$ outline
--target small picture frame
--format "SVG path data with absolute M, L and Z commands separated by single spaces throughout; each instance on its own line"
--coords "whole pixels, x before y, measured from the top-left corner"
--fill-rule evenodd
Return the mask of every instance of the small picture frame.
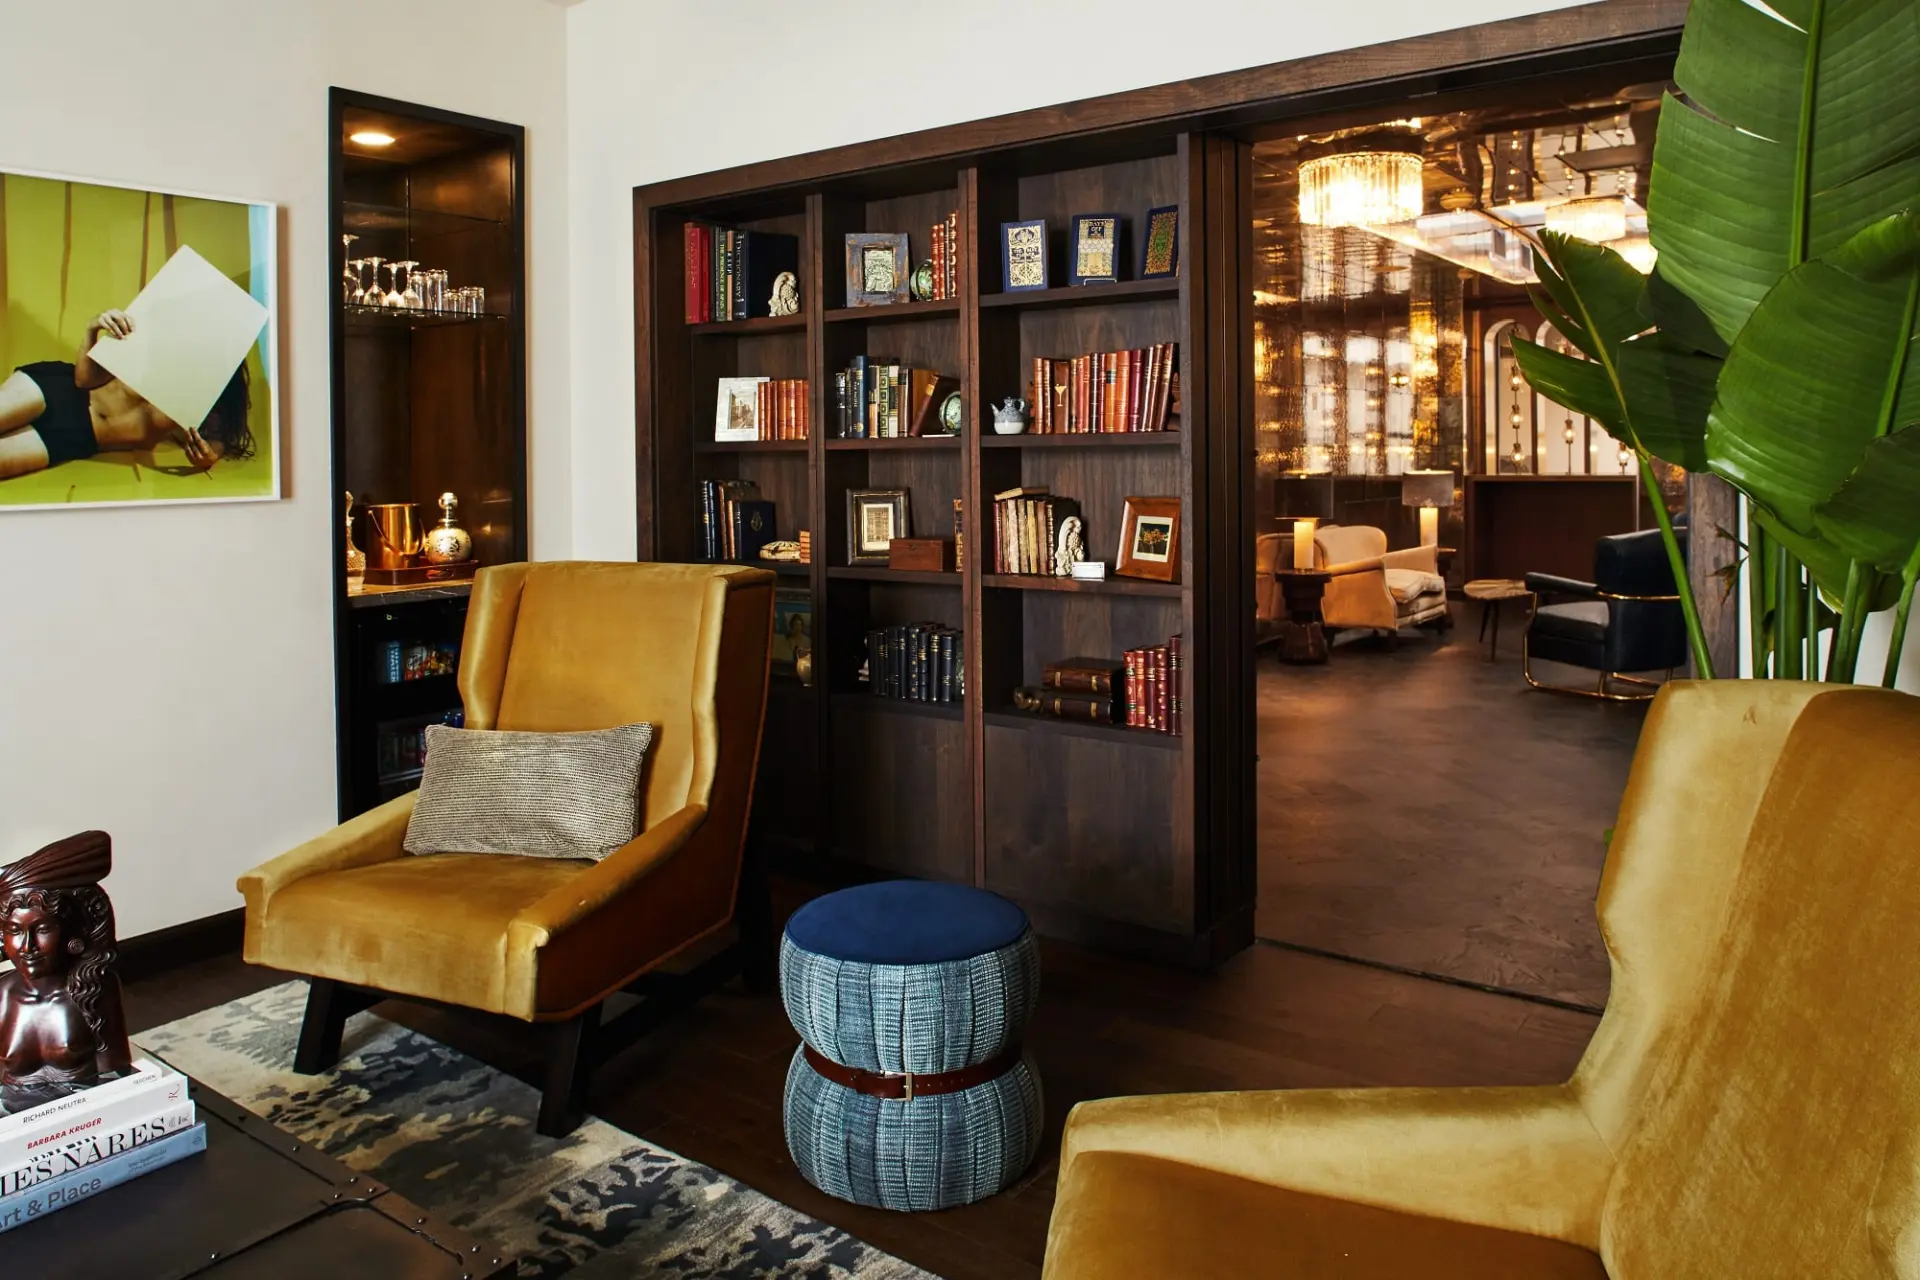
M 756 376 L 752 377 L 722 377 L 718 379 L 714 438 L 716 442 L 755 441 L 761 438 L 759 388 L 769 378 Z
M 1130 496 L 1125 499 L 1123 520 L 1114 572 L 1118 575 L 1167 582 L 1177 582 L 1179 569 L 1181 510 L 1178 497 Z
M 848 564 L 852 566 L 865 565 L 886 565 L 889 560 L 892 540 L 911 536 L 908 491 L 903 489 L 874 489 L 870 490 L 848 490 L 847 497 Z
M 1003 290 L 1008 292 L 1044 289 L 1049 286 L 1048 233 L 1044 218 L 1025 221 L 1002 223 Z
M 1178 223 L 1179 213 L 1177 205 L 1152 208 L 1147 211 L 1142 239 L 1142 253 L 1139 279 L 1164 279 L 1174 277 L 1178 270 Z
M 890 305 L 907 302 L 914 268 L 910 260 L 907 234 L 856 233 L 845 236 L 846 270 L 846 304 L 849 308 Z
M 1074 215 L 1072 222 L 1071 251 L 1071 283 L 1077 285 L 1118 283 L 1121 255 L 1121 219 L 1117 214 L 1107 213 Z
M 772 636 L 770 654 L 772 669 L 783 674 L 797 674 L 796 663 L 799 656 L 812 649 L 812 596 L 808 588 L 778 588 L 775 592 Z

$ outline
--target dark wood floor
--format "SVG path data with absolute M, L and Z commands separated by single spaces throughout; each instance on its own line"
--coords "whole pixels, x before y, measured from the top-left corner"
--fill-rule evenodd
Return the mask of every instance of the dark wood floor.
M 1565 1078 L 1589 1039 L 1595 1019 L 1584 1014 L 1257 944 L 1212 974 L 1176 971 L 1047 942 L 1042 997 L 1029 1042 L 1042 1068 L 1048 1133 L 1040 1160 L 1016 1188 L 980 1204 L 937 1214 L 904 1215 L 850 1206 L 819 1193 L 801 1179 L 786 1156 L 780 1101 L 787 1063 L 797 1042 L 777 999 L 727 988 L 609 1065 L 596 1081 L 594 1108 L 605 1120 L 691 1158 L 951 1280 L 1022 1280 L 1038 1276 L 1054 1189 L 1060 1129 L 1069 1107 L 1083 1099 L 1133 1093 L 1285 1087 L 1542 1083 Z M 156 1025 L 284 980 L 225 956 L 128 985 L 128 1013 L 135 1029 Z M 380 1012 L 532 1080 L 538 1045 L 525 1028 L 471 1020 L 390 1003 Z M 789 910 L 809 894 L 805 886 L 782 882 L 781 904 Z
M 1497 663 L 1478 637 L 1479 604 L 1455 604 L 1456 627 L 1389 644 L 1369 636 L 1340 641 L 1326 666 L 1281 666 L 1264 654 L 1258 670 L 1261 798 L 1258 933 L 1266 938 L 1597 1007 L 1604 1004 L 1610 976 L 1593 909 L 1604 853 L 1644 714 L 1644 705 L 1606 703 L 1533 691 L 1522 680 L 1519 658 L 1520 601 L 1509 601 Z M 1591 677 L 1548 667 L 1572 680 Z

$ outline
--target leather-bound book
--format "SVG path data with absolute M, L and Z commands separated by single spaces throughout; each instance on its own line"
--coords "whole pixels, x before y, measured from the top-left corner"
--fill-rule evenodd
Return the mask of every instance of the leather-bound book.
M 1123 663 L 1099 658 L 1075 657 L 1046 664 L 1042 674 L 1042 684 L 1045 688 L 1071 692 L 1092 693 L 1118 698 L 1123 692 L 1125 667 Z

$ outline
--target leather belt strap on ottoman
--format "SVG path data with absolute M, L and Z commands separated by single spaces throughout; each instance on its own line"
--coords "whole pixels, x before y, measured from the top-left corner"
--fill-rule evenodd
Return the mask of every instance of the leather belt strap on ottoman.
M 810 1045 L 802 1045 L 805 1060 L 822 1077 L 860 1093 L 881 1099 L 910 1101 L 918 1097 L 957 1093 L 988 1082 L 1011 1070 L 1021 1059 L 1022 1048 L 1016 1043 L 991 1059 L 979 1064 L 951 1071 L 932 1073 L 878 1073 L 839 1064 L 819 1053 Z

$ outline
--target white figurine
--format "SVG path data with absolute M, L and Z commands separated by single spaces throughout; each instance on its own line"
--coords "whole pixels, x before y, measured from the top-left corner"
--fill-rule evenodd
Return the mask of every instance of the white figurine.
M 793 272 L 781 272 L 776 276 L 768 305 L 770 316 L 784 316 L 796 314 L 799 309 L 799 301 L 797 279 Z
M 1072 575 L 1074 565 L 1084 558 L 1085 546 L 1082 534 L 1082 520 L 1077 516 L 1069 516 L 1063 523 L 1058 533 L 1053 563 L 1053 575 L 1060 577 L 1068 577 Z

